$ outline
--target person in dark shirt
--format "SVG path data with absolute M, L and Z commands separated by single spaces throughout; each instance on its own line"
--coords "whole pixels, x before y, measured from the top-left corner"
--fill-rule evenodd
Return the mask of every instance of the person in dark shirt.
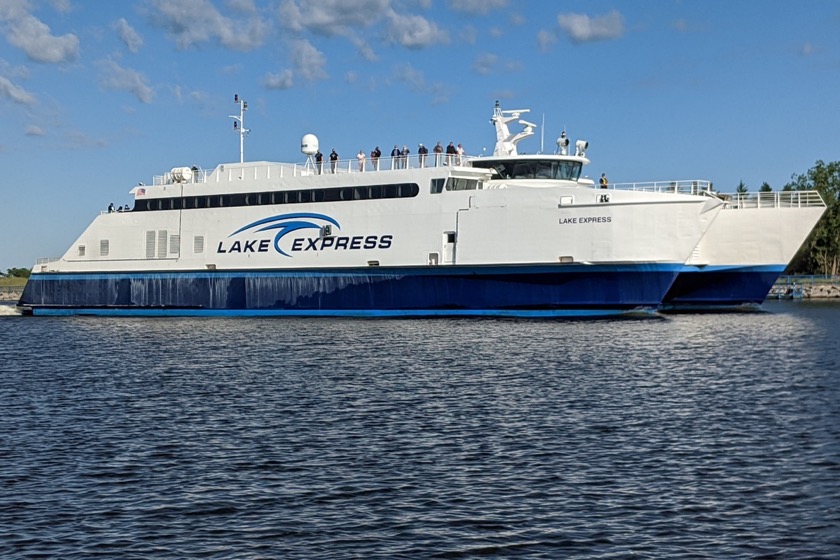
M 425 167 L 426 159 L 428 153 L 428 149 L 424 145 L 423 143 L 419 143 L 419 149 L 418 147 L 419 161 L 420 168 Z
M 379 170 L 379 161 L 381 154 L 380 148 L 377 145 L 371 153 L 371 159 L 374 172 Z
M 441 160 L 443 152 L 443 148 L 440 142 L 438 142 L 433 149 L 435 156 L 435 165 L 436 167 L 441 165 Z
M 600 186 L 600 188 L 605 189 L 609 188 L 608 187 L 608 180 L 604 172 L 602 174 L 599 180 Z
M 446 149 L 447 159 L 447 165 L 453 165 L 455 157 L 457 154 L 457 150 L 453 142 L 450 142 Z
M 337 164 L 339 157 L 339 156 L 335 150 L 333 148 L 329 157 L 331 164 L 331 171 L 333 174 L 336 173 Z
M 316 166 L 316 170 L 317 174 L 321 174 L 323 169 L 323 154 L 322 154 L 319 149 L 315 155 Z
M 400 151 L 397 145 L 395 144 L 391 152 L 392 164 L 392 169 L 398 169 L 400 161 Z

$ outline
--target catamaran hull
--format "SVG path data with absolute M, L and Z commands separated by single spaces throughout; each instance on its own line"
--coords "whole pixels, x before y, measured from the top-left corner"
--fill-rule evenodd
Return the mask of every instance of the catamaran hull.
M 825 205 L 817 193 L 810 191 L 787 191 L 774 193 L 759 193 L 756 198 L 740 200 L 741 205 L 751 203 L 754 207 L 735 207 L 725 209 L 719 213 L 663 300 L 660 310 L 668 312 L 737 309 L 759 305 L 765 300 L 774 283 L 785 269 L 825 211 Z
M 656 308 L 683 267 L 679 264 L 634 264 L 623 265 L 532 265 L 425 267 L 373 267 L 327 271 L 321 270 L 195 271 L 144 273 L 63 273 L 34 274 L 30 279 L 18 304 L 22 309 L 35 315 L 246 316 L 536 316 L 603 316 Z
M 757 306 L 763 302 L 777 279 L 783 272 L 786 265 L 780 265 L 696 267 L 686 266 L 678 276 L 666 295 L 660 309 L 667 312 L 682 311 L 715 310 L 752 306 Z

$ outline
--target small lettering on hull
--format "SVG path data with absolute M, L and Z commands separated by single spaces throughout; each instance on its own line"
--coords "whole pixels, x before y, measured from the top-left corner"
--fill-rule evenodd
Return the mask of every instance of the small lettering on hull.
M 559 225 L 578 224 L 605 223 L 611 223 L 611 216 L 590 216 L 588 217 L 569 217 L 559 218 Z

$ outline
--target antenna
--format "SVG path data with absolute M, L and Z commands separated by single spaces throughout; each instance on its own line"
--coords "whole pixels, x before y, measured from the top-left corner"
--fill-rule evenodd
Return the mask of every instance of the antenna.
M 544 154 L 544 138 L 545 124 L 545 120 L 544 113 L 542 114 L 541 131 L 541 137 L 540 154 Z
M 239 116 L 233 115 L 229 115 L 229 117 L 234 119 L 233 127 L 234 131 L 239 133 L 240 137 L 240 163 L 244 163 L 244 138 L 250 131 L 250 129 L 245 128 L 244 121 L 244 112 L 248 109 L 248 105 L 246 101 L 235 94 L 234 98 L 234 102 L 240 106 L 240 112 Z

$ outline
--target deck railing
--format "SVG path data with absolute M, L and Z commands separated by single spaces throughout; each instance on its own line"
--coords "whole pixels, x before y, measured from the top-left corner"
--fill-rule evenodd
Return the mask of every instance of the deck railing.
M 824 207 L 825 203 L 817 191 L 772 191 L 770 192 L 719 194 L 717 195 L 727 202 L 727 208 L 739 209 L 754 208 L 780 208 L 803 207 Z
M 652 192 L 687 194 L 696 195 L 711 195 L 722 199 L 727 203 L 726 208 L 736 209 L 743 208 L 775 208 L 798 207 L 821 207 L 826 205 L 817 191 L 777 191 L 748 193 L 719 193 L 712 190 L 711 182 L 703 180 L 680 180 L 676 181 L 666 181 L 623 183 L 616 183 L 608 187 L 619 190 L 632 190 Z
M 471 157 L 432 153 L 422 156 L 417 154 L 398 158 L 384 155 L 375 161 L 368 156 L 361 162 L 357 159 L 346 159 L 333 162 L 326 159 L 319 164 L 315 162 L 258 164 L 247 166 L 237 164 L 223 165 L 213 170 L 193 169 L 192 178 L 185 183 L 231 182 L 241 180 L 253 180 L 311 176 L 323 174 L 337 174 L 394 171 L 433 167 L 465 165 Z M 175 182 L 171 173 L 153 176 L 153 185 L 169 185 Z
M 673 180 L 669 181 L 634 182 L 626 183 L 616 183 L 608 186 L 609 189 L 667 193 L 688 194 L 697 195 L 711 192 L 711 182 L 704 180 Z

